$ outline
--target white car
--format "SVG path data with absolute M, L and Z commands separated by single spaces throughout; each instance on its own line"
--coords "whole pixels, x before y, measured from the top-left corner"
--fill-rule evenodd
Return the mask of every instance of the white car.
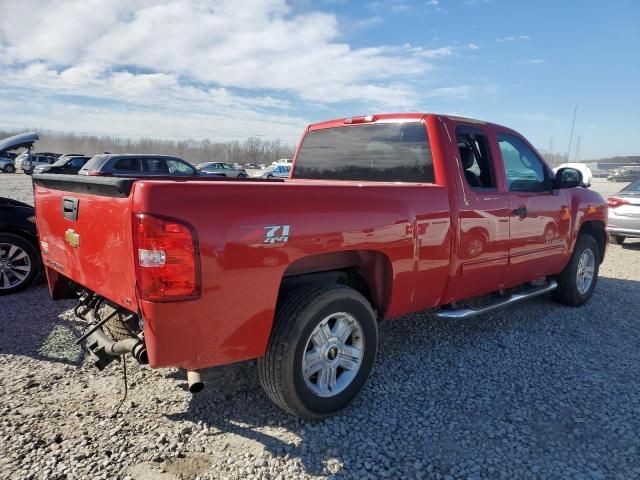
M 572 168 L 578 170 L 582 175 L 583 182 L 582 186 L 586 187 L 590 187 L 592 182 L 593 176 L 591 169 L 584 163 L 567 162 L 569 163 L 564 163 L 558 166 L 553 168 L 555 174 L 561 168 Z
M 271 179 L 274 178 L 288 178 L 290 174 L 291 168 L 290 166 L 282 165 L 276 165 L 265 169 L 261 176 L 263 178 Z

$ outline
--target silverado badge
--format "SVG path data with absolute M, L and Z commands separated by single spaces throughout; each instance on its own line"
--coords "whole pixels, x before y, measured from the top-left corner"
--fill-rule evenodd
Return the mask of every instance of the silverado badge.
M 67 229 L 65 233 L 65 241 L 71 245 L 72 247 L 77 248 L 80 244 L 80 235 L 76 233 L 75 233 L 73 229 Z

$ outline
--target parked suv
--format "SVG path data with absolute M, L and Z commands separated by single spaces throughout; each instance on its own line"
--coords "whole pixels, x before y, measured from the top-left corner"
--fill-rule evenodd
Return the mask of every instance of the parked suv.
M 161 176 L 222 176 L 216 173 L 211 174 L 197 170 L 194 166 L 182 159 L 175 157 L 163 155 L 133 154 L 101 154 L 93 157 L 79 170 L 78 175 L 101 176 L 138 177 Z

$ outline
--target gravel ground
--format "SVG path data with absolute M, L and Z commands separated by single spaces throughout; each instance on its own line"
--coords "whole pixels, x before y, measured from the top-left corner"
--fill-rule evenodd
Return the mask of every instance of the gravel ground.
M 640 307 L 640 241 L 631 241 L 622 246 L 611 245 L 594 296 L 586 306 L 576 309 L 560 306 L 545 297 L 473 319 L 458 321 L 438 319 L 428 314 L 414 315 L 382 325 L 380 351 L 375 371 L 363 394 L 343 414 L 320 423 L 302 422 L 275 409 L 260 389 L 254 362 L 208 370 L 204 376 L 208 387 L 195 397 L 188 394 L 183 371 L 153 370 L 128 361 L 129 393 L 118 415 L 113 414 L 123 394 L 122 367 L 114 363 L 101 373 L 89 365 L 73 342 L 80 328 L 70 312 L 71 302 L 50 302 L 45 285 L 41 283 L 20 294 L 0 300 L 0 478 L 99 478 L 103 479 L 250 478 L 277 480 L 329 476 L 340 478 L 532 479 L 536 478 L 609 479 L 640 479 L 640 343 L 637 332 Z M 0 194 L 29 200 L 29 181 L 24 175 L 0 176 Z

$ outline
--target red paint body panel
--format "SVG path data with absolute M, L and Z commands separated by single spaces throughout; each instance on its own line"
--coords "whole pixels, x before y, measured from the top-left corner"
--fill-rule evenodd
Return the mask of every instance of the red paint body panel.
M 568 260 L 581 224 L 587 220 L 607 221 L 604 199 L 589 190 L 577 188 L 536 195 L 509 193 L 495 136 L 503 127 L 451 117 L 420 114 L 379 115 L 377 122 L 422 121 L 429 132 L 436 184 L 322 181 L 289 179 L 285 182 L 137 180 L 128 198 L 113 198 L 67 192 L 36 186 L 36 208 L 41 239 L 49 244 L 48 253 L 43 252 L 52 292 L 60 278 L 59 273 L 129 309 L 141 312 L 151 367 L 172 366 L 194 369 L 259 357 L 266 351 L 281 282 L 285 276 L 357 266 L 367 281 L 381 316 L 391 318 L 478 295 L 561 271 Z M 201 295 L 198 299 L 164 303 L 141 301 L 137 297 L 131 224 L 135 213 L 162 215 L 185 221 L 197 231 L 201 273 Z M 476 192 L 464 182 L 455 134 L 457 124 L 481 127 L 489 138 L 498 187 L 492 192 Z M 74 196 L 81 202 L 77 222 L 64 219 L 61 211 L 62 196 Z M 289 235 L 287 243 L 264 243 L 265 227 L 289 225 Z M 339 119 L 310 126 L 308 130 L 327 128 L 356 128 Z M 522 220 L 511 213 L 515 205 L 525 205 L 536 215 Z M 65 242 L 65 231 L 71 227 L 81 236 L 77 249 Z

